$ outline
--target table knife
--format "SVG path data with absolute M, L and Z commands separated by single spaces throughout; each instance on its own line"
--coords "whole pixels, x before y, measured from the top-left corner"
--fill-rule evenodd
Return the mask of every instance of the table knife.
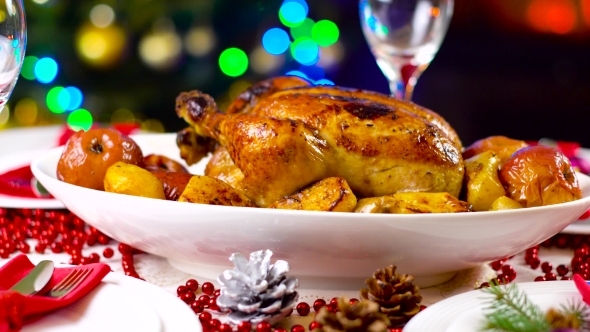
M 54 263 L 48 260 L 44 260 L 38 264 L 22 279 L 13 286 L 10 290 L 15 291 L 24 295 L 33 295 L 40 291 L 51 279 L 52 275 L 54 271 Z

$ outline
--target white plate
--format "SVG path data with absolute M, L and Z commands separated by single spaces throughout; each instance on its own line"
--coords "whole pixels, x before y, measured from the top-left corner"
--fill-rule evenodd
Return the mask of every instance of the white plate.
M 26 326 L 22 331 L 130 331 L 163 332 L 190 331 L 202 332 L 202 328 L 197 316 L 186 304 L 163 289 L 140 280 L 111 272 L 103 280 L 99 286 L 75 303 Z
M 63 129 L 63 126 L 45 126 L 43 127 L 19 128 L 3 130 L 0 131 L 0 157 L 21 152 L 35 150 L 44 150 L 52 148 L 58 145 L 60 135 Z
M 59 138 L 64 126 L 46 126 L 44 127 L 21 128 L 4 130 L 0 131 L 0 174 L 29 164 L 38 155 L 45 150 L 53 148 L 59 143 Z M 0 207 L 9 208 L 38 208 L 55 209 L 64 208 L 63 204 L 57 200 L 53 199 L 36 199 L 24 198 L 2 195 L 0 193 Z
M 488 307 L 487 303 L 493 296 L 480 290 L 475 290 L 454 296 L 439 302 L 429 307 L 410 320 L 403 330 L 405 332 L 468 332 L 479 331 L 484 318 L 484 308 Z M 526 293 L 527 297 L 544 312 L 550 308 L 559 308 L 561 304 L 576 303 L 583 299 L 577 290 L 573 281 L 550 281 L 548 282 L 533 282 L 517 284 L 518 288 Z
M 409 215 L 298 211 L 203 205 L 151 199 L 92 190 L 65 183 L 56 179 L 55 170 L 61 152 L 59 148 L 48 151 L 35 160 L 32 165 L 33 173 L 46 188 L 69 209 L 88 223 L 116 240 L 153 254 L 167 258 L 173 266 L 205 279 L 216 279 L 223 270 L 233 267 L 227 257 L 235 251 L 247 255 L 254 250 L 271 249 L 275 254 L 274 258 L 287 260 L 291 267 L 291 274 L 298 277 L 302 288 L 331 289 L 361 289 L 364 285 L 364 280 L 376 270 L 392 264 L 405 273 L 414 275 L 420 288 L 450 280 L 456 271 L 516 254 L 558 233 L 575 220 L 590 207 L 590 178 L 580 174 L 579 179 L 584 194 L 581 200 L 556 205 L 516 210 L 447 214 L 423 214 Z M 145 154 L 157 153 L 179 160 L 179 152 L 175 142 L 175 134 L 133 135 Z M 201 173 L 206 161 L 202 161 L 190 170 Z
M 29 198 L 4 195 L 0 194 L 0 207 L 5 208 L 27 208 L 34 209 L 38 208 L 43 209 L 63 209 L 64 207 L 62 203 L 56 199 L 50 198 L 43 199 L 39 198 Z M 0 174 L 25 166 L 30 165 L 33 159 L 46 150 L 31 150 L 5 155 L 0 155 Z

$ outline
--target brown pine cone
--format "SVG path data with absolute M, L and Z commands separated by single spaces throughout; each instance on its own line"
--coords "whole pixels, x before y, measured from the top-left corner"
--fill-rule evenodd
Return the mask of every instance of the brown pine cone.
M 572 313 L 564 313 L 552 308 L 551 308 L 546 312 L 545 316 L 547 320 L 550 324 L 552 328 L 557 329 L 576 329 L 576 330 L 581 328 L 582 323 L 577 315 Z
M 334 313 L 329 312 L 325 306 L 321 309 L 315 317 L 315 321 L 319 322 L 323 327 L 317 328 L 311 332 L 338 332 L 342 331 L 355 332 L 387 332 L 390 322 L 386 315 L 379 312 L 379 305 L 373 301 L 363 300 L 355 303 L 351 305 L 348 298 L 338 298 L 338 311 Z
M 420 311 L 420 303 L 422 299 L 418 286 L 413 284 L 414 276 L 396 273 L 396 268 L 393 264 L 386 268 L 375 272 L 373 276 L 365 281 L 368 287 L 361 289 L 360 295 L 362 299 L 374 301 L 380 306 L 380 311 L 384 314 L 386 314 L 394 327 L 407 322 Z

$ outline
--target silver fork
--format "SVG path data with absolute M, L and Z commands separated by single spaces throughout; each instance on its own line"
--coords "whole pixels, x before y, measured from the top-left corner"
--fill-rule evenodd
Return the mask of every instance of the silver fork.
M 55 285 L 47 295 L 47 296 L 52 297 L 62 297 L 64 296 L 73 290 L 79 285 L 90 275 L 94 268 L 79 268 L 73 270 L 63 279 L 56 285 Z

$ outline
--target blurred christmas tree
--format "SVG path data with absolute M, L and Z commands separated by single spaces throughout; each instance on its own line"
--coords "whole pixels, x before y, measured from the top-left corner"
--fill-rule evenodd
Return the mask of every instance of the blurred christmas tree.
M 24 0 L 28 26 L 28 46 L 21 76 L 7 107 L 0 115 L 0 127 L 26 126 L 70 122 L 86 127 L 93 123 L 134 122 L 149 130 L 160 131 L 175 131 L 184 126 L 174 113 L 175 98 L 182 91 L 200 89 L 214 96 L 222 109 L 239 93 L 254 82 L 276 75 L 285 74 L 305 76 L 318 84 L 332 84 L 328 79 L 336 70 L 344 55 L 344 44 L 338 39 L 341 33 L 337 24 L 342 3 L 335 0 L 307 5 L 306 0 L 261 0 L 257 1 L 213 0 L 112 0 L 90 1 L 66 0 Z M 351 0 L 352 8 L 356 10 L 356 2 Z M 353 29 L 359 29 L 356 20 Z

